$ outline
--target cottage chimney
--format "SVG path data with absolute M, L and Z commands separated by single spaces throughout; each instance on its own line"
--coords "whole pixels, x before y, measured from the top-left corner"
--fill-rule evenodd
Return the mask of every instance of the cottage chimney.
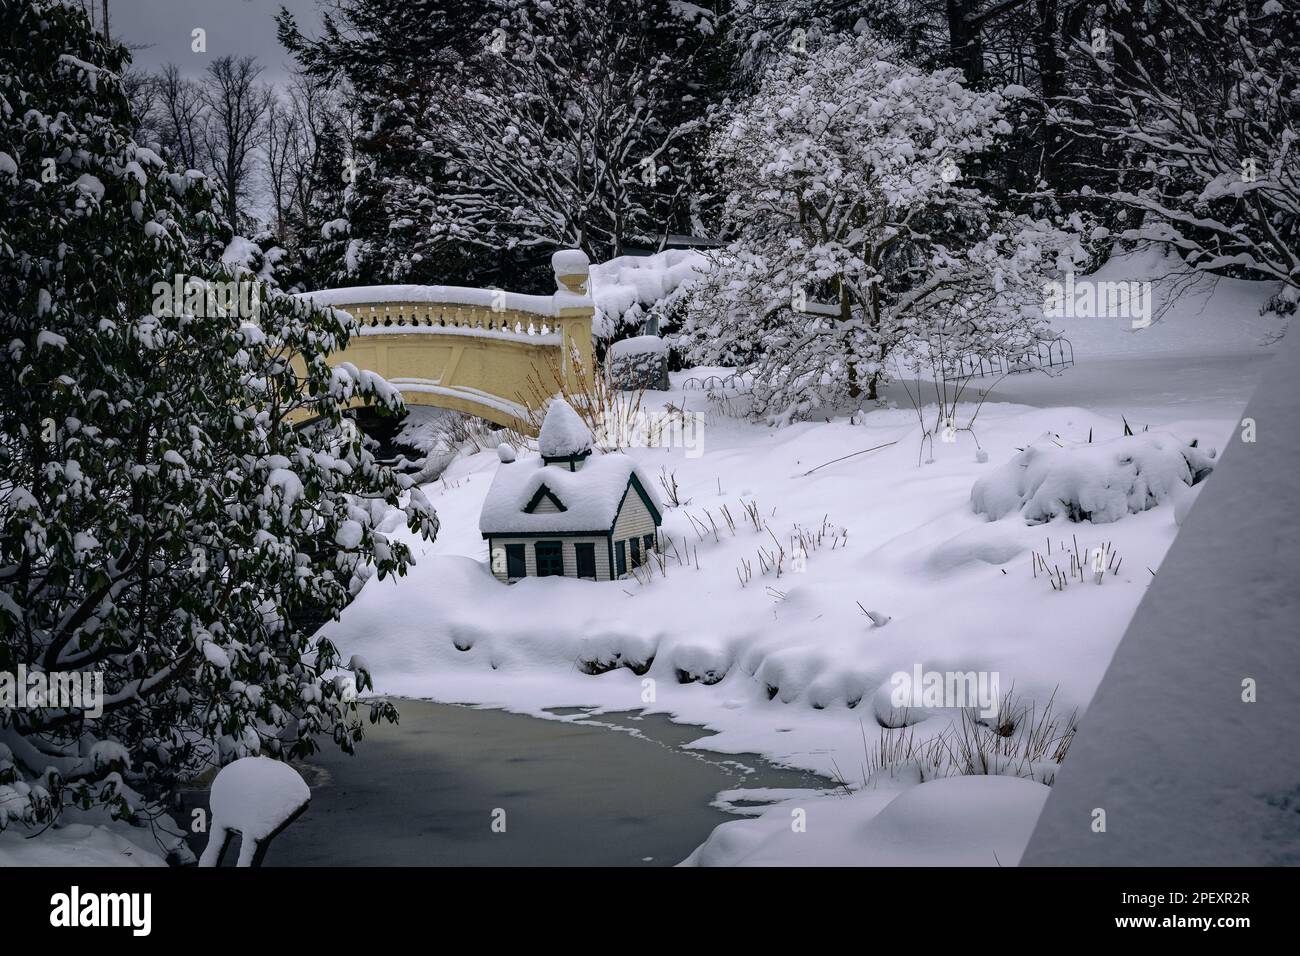
M 538 438 L 539 449 L 546 465 L 557 464 L 576 472 L 592 451 L 593 439 L 590 431 L 577 413 L 563 398 L 556 396 L 549 404 Z

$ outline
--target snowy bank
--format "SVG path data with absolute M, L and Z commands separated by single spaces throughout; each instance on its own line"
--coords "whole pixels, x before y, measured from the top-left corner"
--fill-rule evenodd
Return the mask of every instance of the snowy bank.
M 71 823 L 48 830 L 35 839 L 26 839 L 31 833 L 13 828 L 0 832 L 0 867 L 162 867 L 168 865 L 162 851 L 155 845 L 151 845 L 151 832 L 147 829 L 132 828 L 122 824 L 99 824 Z
M 1006 776 L 964 776 L 931 781 L 903 790 L 865 790 L 853 795 L 781 801 L 756 819 L 723 824 L 681 865 L 696 866 L 1014 866 L 1019 861 L 1050 788 L 1035 782 Z

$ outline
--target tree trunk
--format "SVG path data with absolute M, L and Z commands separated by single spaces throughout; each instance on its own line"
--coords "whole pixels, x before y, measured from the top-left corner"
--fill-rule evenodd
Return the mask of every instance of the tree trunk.
M 1060 126 L 1047 115 L 1065 91 L 1065 66 L 1059 45 L 1057 0 L 1036 0 L 1038 22 L 1035 33 L 1036 53 L 1038 61 L 1044 117 L 1044 149 L 1040 177 L 1052 187 L 1060 187 L 1063 171 L 1068 164 L 1065 156 L 1064 138 Z
M 979 25 L 974 22 L 976 0 L 946 0 L 950 54 L 953 64 L 962 69 L 968 84 L 973 87 L 982 81 L 984 73 L 982 38 Z

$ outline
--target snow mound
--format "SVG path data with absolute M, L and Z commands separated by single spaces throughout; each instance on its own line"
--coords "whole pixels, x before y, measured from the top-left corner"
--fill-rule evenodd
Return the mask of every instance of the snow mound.
M 539 435 L 539 449 L 543 457 L 564 457 L 581 454 L 590 450 L 593 443 L 591 432 L 568 403 L 560 398 L 554 398 L 549 405 Z
M 863 790 L 850 797 L 834 796 L 784 801 L 765 811 L 761 817 L 721 824 L 682 866 L 784 865 L 847 866 L 1008 866 L 1017 865 L 1051 788 L 1036 782 L 1004 776 L 958 776 L 931 781 L 899 791 Z M 790 825 L 797 810 L 806 815 L 806 829 L 798 832 Z
M 980 525 L 955 535 L 930 549 L 926 556 L 926 569 L 932 572 L 943 574 L 976 562 L 997 566 L 1005 564 L 1026 550 L 1026 545 L 1012 533 L 1001 529 L 994 529 L 986 525 Z
M 557 275 L 584 275 L 588 273 L 591 262 L 583 251 L 575 249 L 567 249 L 555 252 L 552 256 L 551 262 L 553 271 Z
M 267 757 L 255 756 L 238 759 L 221 769 L 212 785 L 210 799 L 212 818 L 211 832 L 201 860 L 201 866 L 214 867 L 232 830 L 242 835 L 238 866 L 250 866 L 259 843 L 272 836 L 290 822 L 310 801 L 310 789 L 296 770 L 287 764 Z
M 990 474 L 975 482 L 970 497 L 975 512 L 995 521 L 1019 510 L 1027 524 L 1040 524 L 1064 515 L 1072 521 L 1114 522 L 1128 514 L 1137 514 L 1170 500 L 1178 487 L 1195 485 L 1212 470 L 1214 456 L 1167 433 L 1143 433 L 1095 443 L 1066 443 L 1049 432 Z
M 658 304 L 667 304 L 685 291 L 710 265 L 708 258 L 697 250 L 666 250 L 649 256 L 622 256 L 591 266 L 591 293 L 597 310 L 595 329 L 597 336 L 611 335 L 620 319 L 636 324 L 645 310 Z

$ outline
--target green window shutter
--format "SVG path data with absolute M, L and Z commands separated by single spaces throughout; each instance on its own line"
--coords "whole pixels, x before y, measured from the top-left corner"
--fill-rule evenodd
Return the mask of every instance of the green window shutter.
M 577 578 L 583 578 L 595 580 L 596 576 L 595 547 L 593 543 L 574 543 Z
M 509 544 L 505 545 L 507 580 L 514 580 L 526 577 L 526 565 L 525 546 L 521 544 Z

